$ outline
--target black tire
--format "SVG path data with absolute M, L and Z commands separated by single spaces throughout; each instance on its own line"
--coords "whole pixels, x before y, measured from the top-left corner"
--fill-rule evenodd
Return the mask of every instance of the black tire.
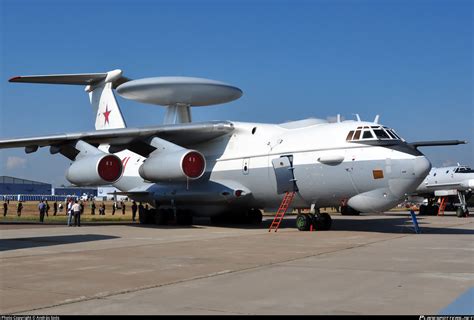
M 142 224 L 148 224 L 148 212 L 144 210 L 142 211 L 144 212 L 139 212 L 139 223 Z
M 427 207 L 426 205 L 420 205 L 418 215 L 425 215 L 427 210 L 426 211 Z
M 167 209 L 158 209 L 153 212 L 154 223 L 157 225 L 166 225 L 167 223 L 169 214 Z
M 358 211 L 349 206 L 342 206 L 341 209 L 341 215 L 347 215 L 356 216 L 360 215 L 360 211 Z
M 462 207 L 458 207 L 456 210 L 456 213 L 457 217 L 461 218 L 466 216 L 466 214 L 463 208 Z
M 311 218 L 309 215 L 301 214 L 299 214 L 296 219 L 296 227 L 297 227 L 299 231 L 309 231 L 312 223 Z
M 341 205 L 340 210 L 341 215 L 349 215 L 348 210 L 349 212 L 349 207 L 347 206 L 342 206 Z
M 211 215 L 210 220 L 211 224 L 215 225 L 219 225 L 224 223 L 226 222 L 226 218 L 225 215 L 221 214 L 218 215 L 212 216 Z
M 263 217 L 262 212 L 258 209 L 250 209 L 248 213 L 249 215 L 249 222 L 252 224 L 256 225 L 261 224 Z
M 180 210 L 177 212 L 176 223 L 179 225 L 192 225 L 193 223 L 193 216 L 191 211 L 189 210 Z
M 332 220 L 331 216 L 327 213 L 325 212 L 321 212 L 323 213 L 320 213 L 322 217 L 323 221 L 322 230 L 330 230 L 332 225 Z
M 320 213 L 315 214 L 312 220 L 313 226 L 316 231 L 321 230 L 319 231 L 326 230 L 330 230 L 332 223 L 332 219 L 328 213 L 324 212 Z
M 433 205 L 430 207 L 430 211 L 429 213 L 430 215 L 434 215 L 434 216 L 438 214 L 439 208 L 439 206 L 437 205 Z

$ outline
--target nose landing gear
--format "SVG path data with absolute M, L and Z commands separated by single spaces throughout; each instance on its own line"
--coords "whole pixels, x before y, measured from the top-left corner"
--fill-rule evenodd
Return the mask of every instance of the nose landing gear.
M 296 226 L 299 231 L 309 231 L 313 226 L 313 229 L 318 231 L 321 230 L 330 230 L 332 223 L 332 218 L 328 213 L 324 212 L 320 213 L 318 212 L 314 214 L 299 214 L 296 219 Z

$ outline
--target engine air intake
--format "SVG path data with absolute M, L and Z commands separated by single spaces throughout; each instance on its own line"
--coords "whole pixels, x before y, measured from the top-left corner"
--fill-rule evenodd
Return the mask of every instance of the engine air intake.
M 97 168 L 99 176 L 104 180 L 108 182 L 114 182 L 119 179 L 122 173 L 122 164 L 120 160 L 117 156 L 111 155 L 107 155 L 100 160 Z
M 185 175 L 190 178 L 195 179 L 199 177 L 203 174 L 205 167 L 205 159 L 200 153 L 193 151 L 188 153 L 183 157 L 182 164 L 182 169 Z

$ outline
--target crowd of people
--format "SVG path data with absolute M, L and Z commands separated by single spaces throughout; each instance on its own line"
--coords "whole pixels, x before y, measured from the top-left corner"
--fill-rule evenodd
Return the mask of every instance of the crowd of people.
M 81 227 L 81 215 L 84 214 L 85 204 L 83 200 L 68 198 L 63 206 L 62 202 L 54 201 L 52 205 L 53 211 L 53 216 L 55 216 L 59 213 L 62 213 L 64 207 L 65 208 L 66 209 L 67 221 L 67 225 Z M 48 200 L 42 200 L 38 202 L 37 208 L 39 215 L 39 219 L 40 223 L 44 223 L 45 216 L 48 217 L 51 207 Z M 111 214 L 115 216 L 115 212 L 120 210 L 123 216 L 125 215 L 127 207 L 125 201 L 113 201 Z M 132 221 L 136 221 L 137 212 L 141 209 L 143 209 L 143 206 L 140 202 L 139 206 L 135 201 L 132 200 L 131 210 L 132 212 Z M 102 201 L 98 206 L 98 215 L 106 215 L 106 207 L 105 202 Z M 89 201 L 90 214 L 95 216 L 97 206 L 94 200 Z M 18 201 L 16 208 L 17 210 L 17 216 L 20 217 L 24 206 L 22 201 Z M 9 208 L 9 200 L 5 200 L 3 204 L 3 215 L 7 216 Z

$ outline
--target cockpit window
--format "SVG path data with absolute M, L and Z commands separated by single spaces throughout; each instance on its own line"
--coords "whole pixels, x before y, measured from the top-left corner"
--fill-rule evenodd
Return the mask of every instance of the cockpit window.
M 368 130 L 364 131 L 363 136 L 362 138 L 365 139 L 372 139 L 373 137 L 372 133 L 370 132 L 372 131 L 366 131 Z
M 347 136 L 346 138 L 346 142 L 347 141 L 353 140 L 352 139 L 354 132 L 355 131 L 350 131 Z
M 455 173 L 474 173 L 474 170 L 468 167 L 458 167 L 455 171 Z
M 380 129 L 375 129 L 374 132 L 377 137 L 377 138 L 382 139 L 390 139 L 390 138 L 384 130 Z
M 359 140 L 361 131 L 359 130 L 357 130 L 354 135 L 353 140 Z
M 393 129 L 388 130 L 391 132 L 389 133 L 393 133 L 392 134 L 395 138 L 396 139 L 402 140 L 401 139 L 396 133 Z
M 386 127 L 378 126 L 360 126 L 356 129 L 351 131 L 347 134 L 346 141 L 354 141 L 362 139 L 367 140 L 403 140 L 394 131 L 394 130 Z

